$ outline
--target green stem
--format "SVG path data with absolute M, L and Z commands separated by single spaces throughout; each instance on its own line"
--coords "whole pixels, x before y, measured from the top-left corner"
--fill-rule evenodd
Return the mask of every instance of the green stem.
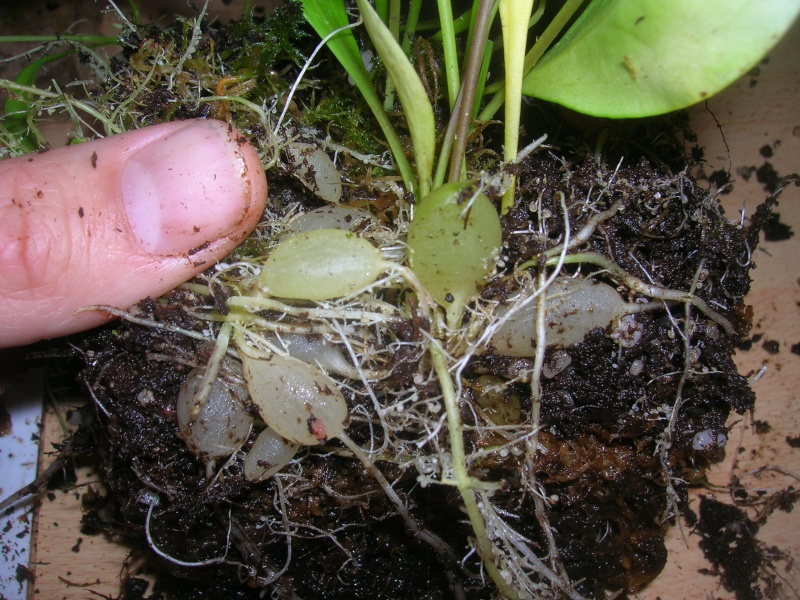
M 460 111 L 461 96 L 458 96 L 446 130 L 443 138 L 439 156 L 436 167 L 433 184 L 433 189 L 435 189 L 444 183 L 445 175 L 447 170 L 448 158 L 452 150 L 453 143 L 455 136 L 455 130 L 457 122 L 457 116 Z
M 421 8 L 422 0 L 411 0 L 409 7 L 403 39 L 401 45 L 402 50 L 406 55 L 410 54 L 411 37 L 415 34 Z M 384 101 L 384 106 L 388 112 L 394 106 L 394 84 L 391 78 L 387 78 L 386 95 Z M 399 26 L 399 13 L 398 15 L 398 28 Z M 398 12 L 399 10 L 399 1 L 398 4 Z
M 583 3 L 586 0 L 567 0 L 564 5 L 530 49 L 526 56 L 525 60 L 524 73 L 527 74 L 534 66 L 564 28 Z
M 416 31 L 422 4 L 422 0 L 411 0 L 406 21 L 405 31 L 401 47 L 406 54 L 409 54 L 410 48 L 410 39 L 415 35 Z
M 381 19 L 384 23 L 388 23 L 389 15 L 388 0 L 375 0 L 375 9 Z
M 92 46 L 109 45 L 120 45 L 119 38 L 115 37 L 102 36 L 91 34 L 66 34 L 64 35 L 12 35 L 0 36 L 0 43 L 35 43 L 42 42 L 47 43 L 63 41 Z
M 526 55 L 524 65 L 525 76 L 535 65 L 554 40 L 561 32 L 571 18 L 585 0 L 567 0 L 565 4 L 531 48 Z M 479 121 L 487 121 L 493 118 L 496 113 L 505 101 L 505 90 L 500 90 L 492 97 L 478 117 Z
M 133 24 L 137 25 L 141 25 L 141 17 L 140 12 L 135 0 L 128 0 L 128 5 L 131 12 L 131 20 Z M 249 12 L 249 0 L 245 1 L 245 7 Z
M 442 29 L 442 40 L 444 52 L 446 76 L 450 109 L 453 110 L 460 85 L 458 60 L 455 35 L 451 0 L 438 0 L 439 16 Z
M 454 133 L 453 147 L 450 165 L 449 181 L 458 181 L 461 177 L 466 148 L 469 127 L 472 121 L 472 113 L 478 84 L 491 22 L 494 0 L 481 0 L 475 16 L 475 26 L 473 31 L 468 60 L 461 92 L 460 105 L 457 122 Z
M 463 438 L 463 426 L 460 415 L 460 409 L 454 385 L 447 366 L 446 355 L 438 342 L 432 341 L 428 348 L 442 391 L 448 425 L 453 477 L 461 496 L 476 539 L 477 550 L 487 571 L 502 596 L 514 600 L 518 599 L 518 593 L 506 583 L 493 559 L 494 555 L 494 548 L 486 530 L 485 524 L 475 497 L 473 480 L 467 470 Z
M 225 321 L 222 325 L 217 335 L 216 341 L 211 355 L 209 359 L 204 373 L 193 399 L 190 411 L 190 418 L 196 419 L 207 402 L 222 365 L 222 361 L 229 347 L 232 329 L 231 323 Z
M 505 84 L 506 97 L 504 127 L 504 161 L 510 163 L 516 160 L 518 150 L 522 97 L 522 88 L 528 28 L 527 23 L 532 12 L 534 0 L 500 0 L 500 11 L 504 44 Z M 510 183 L 503 196 L 501 206 L 501 214 L 507 213 L 514 203 L 516 180 L 512 174 Z M 521 17 L 525 17 L 525 23 L 520 22 Z
M 390 0 L 389 11 L 388 27 L 395 40 L 399 42 L 400 38 L 399 34 L 400 30 L 400 0 Z
M 400 30 L 400 0 L 391 0 L 389 7 L 388 27 L 394 39 L 399 42 L 400 38 L 399 34 Z M 390 76 L 387 77 L 384 100 L 383 104 L 386 111 L 390 111 L 394 105 L 394 93 L 395 89 L 394 82 Z
M 478 121 L 488 121 L 492 119 L 497 112 L 503 105 L 505 101 L 505 89 L 500 89 L 489 101 L 480 113 L 477 118 Z

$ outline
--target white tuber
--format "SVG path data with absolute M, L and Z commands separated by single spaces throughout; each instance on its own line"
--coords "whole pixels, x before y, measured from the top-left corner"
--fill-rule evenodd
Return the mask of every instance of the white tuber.
M 259 434 L 248 453 L 244 465 L 244 474 L 247 479 L 254 482 L 263 481 L 271 477 L 289 463 L 297 452 L 300 446 L 284 438 L 268 426 Z
M 546 291 L 546 333 L 548 346 L 568 346 L 582 341 L 588 332 L 597 328 L 605 329 L 626 315 L 652 309 L 654 304 L 626 303 L 616 290 L 605 283 L 570 277 L 560 277 L 555 279 Z M 530 303 L 508 319 L 492 338 L 492 345 L 497 354 L 519 357 L 535 356 L 536 330 L 535 323 L 536 301 Z M 498 316 L 503 316 L 511 307 L 499 308 Z M 632 335 L 625 339 L 635 343 L 639 339 Z M 626 329 L 632 327 L 631 323 L 626 321 Z
M 247 398 L 247 391 L 243 384 L 228 383 L 218 376 L 214 382 L 207 400 L 200 408 L 196 418 L 192 419 L 190 414 L 205 371 L 203 368 L 195 368 L 190 372 L 179 393 L 176 410 L 180 435 L 192 452 L 206 462 L 229 456 L 240 448 L 249 434 L 253 418 L 246 412 L 244 404 Z
M 337 203 L 341 199 L 342 191 L 342 184 L 341 177 L 335 165 L 328 155 L 316 145 L 299 142 L 293 142 L 284 147 L 290 163 L 294 168 L 294 173 L 300 180 L 304 184 L 320 198 L 328 202 Z
M 279 347 L 283 347 L 290 356 L 310 364 L 318 366 L 328 372 L 349 377 L 354 374 L 354 367 L 346 358 L 339 346 L 330 342 L 322 336 L 301 334 L 282 334 L 281 339 L 282 345 L 275 336 L 273 343 Z
M 287 230 L 291 233 L 301 233 L 321 229 L 338 229 L 353 232 L 376 222 L 375 218 L 366 211 L 338 205 L 332 205 L 312 210 L 299 215 L 288 223 Z
M 713 430 L 709 429 L 695 433 L 692 443 L 693 450 L 704 451 L 715 449 L 724 448 L 727 442 L 727 436 L 723 433 L 714 434 Z

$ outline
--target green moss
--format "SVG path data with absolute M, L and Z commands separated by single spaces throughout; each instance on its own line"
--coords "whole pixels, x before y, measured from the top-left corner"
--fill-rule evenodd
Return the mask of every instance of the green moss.
M 375 136 L 376 126 L 366 112 L 367 108 L 363 103 L 353 96 L 346 96 L 338 93 L 323 97 L 317 104 L 304 110 L 301 115 L 301 123 L 307 126 L 316 126 L 335 133 L 340 143 L 359 152 L 373 154 L 382 152 L 385 148 Z
M 220 54 L 231 72 L 250 70 L 260 78 L 268 78 L 270 73 L 288 63 L 301 66 L 306 58 L 303 51 L 304 42 L 309 36 L 300 3 L 293 0 L 278 8 L 263 20 L 257 20 L 251 15 L 242 19 L 232 21 L 224 27 L 218 42 L 225 47 Z

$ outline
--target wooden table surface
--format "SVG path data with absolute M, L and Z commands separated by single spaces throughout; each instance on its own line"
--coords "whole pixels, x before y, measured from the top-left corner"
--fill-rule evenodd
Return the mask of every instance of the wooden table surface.
M 737 361 L 742 373 L 768 368 L 753 386 L 758 396 L 754 418 L 769 425 L 768 433 L 754 433 L 749 417 L 733 419 L 726 460 L 712 470 L 712 482 L 721 487 L 715 493 L 720 500 L 730 501 L 724 489 L 734 472 L 752 489 L 776 490 L 800 485 L 800 448 L 790 446 L 786 439 L 800 434 L 800 234 L 785 241 L 763 242 L 753 253 L 758 267 L 753 273 L 754 283 L 749 302 L 755 307 L 754 332 L 764 336 L 747 351 L 738 352 Z M 755 77 L 750 74 L 707 104 L 722 126 L 730 153 L 725 148 L 725 142 L 710 113 L 703 106 L 692 109 L 692 118 L 709 162 L 708 172 L 730 168 L 738 182 L 734 192 L 722 199 L 730 218 L 736 218 L 742 207 L 750 214 L 765 194 L 753 175 L 748 182 L 734 172 L 741 167 L 758 167 L 768 161 L 782 174 L 800 170 L 800 27 L 795 26 Z M 135 565 L 123 566 L 128 553 L 125 547 L 99 536 L 84 536 L 79 532 L 80 497 L 87 487 L 79 487 L 65 492 L 59 491 L 44 499 L 36 515 L 33 567 L 36 579 L 28 598 L 80 600 L 119 595 L 119 579 Z M 666 599 L 733 598 L 720 585 L 718 577 L 700 572 L 709 567 L 697 547 L 698 536 L 684 527 L 685 542 L 676 528 L 669 536 L 670 559 L 663 574 L 638 596 L 644 600 Z M 759 539 L 800 559 L 800 513 L 775 512 L 758 534 Z M 800 188 L 790 188 L 781 197 L 780 222 L 800 232 Z M 800 579 L 800 565 L 780 573 L 786 580 L 778 598 L 800 598 Z M 45 450 L 59 431 L 57 422 L 49 414 L 45 426 Z M 778 353 L 769 352 L 762 347 L 765 341 L 777 342 Z M 787 475 L 771 470 L 756 477 L 756 471 L 765 467 L 780 467 Z M 767 159 L 760 152 L 767 145 L 774 153 Z M 94 474 L 82 473 L 88 482 L 96 479 Z M 43 453 L 42 466 L 51 458 Z M 697 490 L 694 494 L 709 494 L 709 490 Z

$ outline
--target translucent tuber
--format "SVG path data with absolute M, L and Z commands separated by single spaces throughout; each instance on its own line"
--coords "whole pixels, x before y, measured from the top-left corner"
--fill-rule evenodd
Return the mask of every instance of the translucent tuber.
M 338 229 L 352 232 L 376 222 L 375 218 L 366 211 L 338 205 L 332 205 L 312 210 L 297 216 L 289 222 L 287 229 L 292 233 L 302 233 L 320 229 Z
M 300 180 L 304 184 L 320 198 L 328 202 L 337 203 L 341 199 L 342 191 L 341 177 L 335 165 L 328 155 L 316 145 L 302 142 L 293 142 L 284 147 L 290 163 L 294 168 L 294 173 Z
M 317 368 L 299 360 L 274 354 L 266 358 L 255 358 L 242 351 L 243 371 L 253 401 L 256 405 L 262 418 L 275 432 L 293 442 L 304 445 L 317 445 L 344 432 L 348 411 L 345 399 L 334 381 Z
M 546 331 L 548 346 L 568 346 L 582 341 L 588 332 L 597 328 L 606 328 L 625 315 L 642 310 L 650 305 L 627 304 L 613 287 L 604 283 L 577 278 L 561 277 L 554 280 L 547 290 Z M 492 338 L 492 346 L 497 353 L 508 356 L 529 357 L 535 355 L 536 335 L 535 319 L 536 302 L 532 302 L 508 319 Z M 502 306 L 497 315 L 501 316 L 511 308 Z
M 247 438 L 252 424 L 252 417 L 246 412 L 244 404 L 247 398 L 247 391 L 244 385 L 230 384 L 218 377 L 214 382 L 207 400 L 201 407 L 196 419 L 191 418 L 190 413 L 205 371 L 201 368 L 195 368 L 190 372 L 179 393 L 176 410 L 179 430 L 182 438 L 195 455 L 207 462 L 229 456 L 238 450 Z
M 289 463 L 297 452 L 300 446 L 284 438 L 268 426 L 259 434 L 247 455 L 244 465 L 244 474 L 247 479 L 254 482 L 263 481 L 271 477 Z

